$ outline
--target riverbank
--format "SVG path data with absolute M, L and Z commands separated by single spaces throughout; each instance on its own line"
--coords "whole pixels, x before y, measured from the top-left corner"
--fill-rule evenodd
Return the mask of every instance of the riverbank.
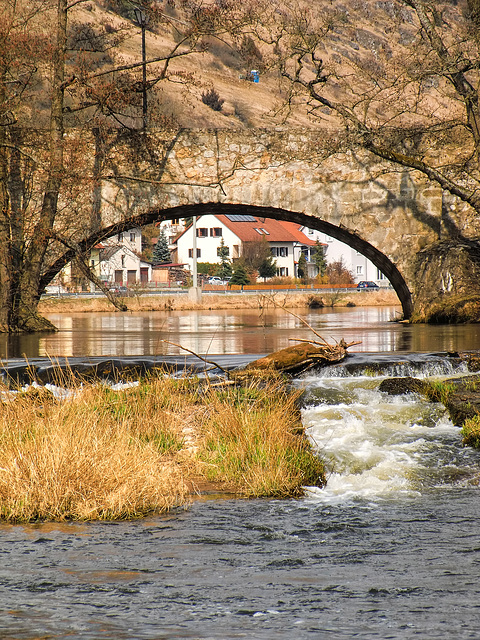
M 14 396 L 4 388 L 0 425 L 0 519 L 9 522 L 80 520 L 122 520 L 163 513 L 175 507 L 187 505 L 200 486 L 233 493 L 240 497 L 289 497 L 302 495 L 304 485 L 322 486 L 324 482 L 323 464 L 313 452 L 302 427 L 296 393 L 287 391 L 280 376 L 261 385 L 232 386 L 201 384 L 197 379 L 151 376 L 126 388 L 114 389 L 103 384 L 65 385 L 60 388 L 32 387 Z
M 365 306 L 384 306 L 401 305 L 394 290 L 387 289 L 378 291 L 360 291 L 329 293 L 295 292 L 261 293 L 227 294 L 223 293 L 203 295 L 201 302 L 194 302 L 184 294 L 141 295 L 122 298 L 130 311 L 167 311 L 186 310 L 257 309 L 279 307 L 291 308 Z M 57 313 L 76 313 L 109 312 L 121 313 L 104 297 L 43 297 L 39 305 L 40 314 Z

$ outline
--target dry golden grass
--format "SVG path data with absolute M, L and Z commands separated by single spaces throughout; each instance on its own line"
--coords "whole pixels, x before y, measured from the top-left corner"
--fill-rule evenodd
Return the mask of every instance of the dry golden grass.
M 194 303 L 185 295 L 137 296 L 125 299 L 128 309 L 133 312 L 142 311 L 208 310 L 230 309 L 245 309 L 260 308 L 266 305 L 273 306 L 274 299 L 276 306 L 284 306 L 288 308 L 306 308 L 308 304 L 308 298 L 313 294 L 308 290 L 304 293 L 275 294 L 271 296 L 254 293 L 238 295 L 212 294 L 204 295 L 201 303 Z M 318 297 L 322 298 L 326 306 L 342 307 L 348 304 L 358 306 L 384 306 L 400 304 L 396 294 L 392 289 L 378 291 L 343 293 L 336 294 L 324 293 L 314 294 Z M 53 298 L 42 298 L 39 307 L 40 313 L 114 312 L 118 312 L 104 297 L 98 298 Z M 268 298 L 272 299 L 269 303 Z
M 138 423 L 126 414 L 116 398 L 110 398 L 111 391 L 102 387 L 88 387 L 82 390 L 77 388 L 74 398 L 58 402 L 47 392 L 22 395 L 14 400 L 2 404 L 0 415 L 0 514 L 3 519 L 11 521 L 52 520 L 72 519 L 80 520 L 133 518 L 151 512 L 161 512 L 186 501 L 187 490 L 180 471 L 174 465 L 168 453 L 141 424 L 142 410 L 137 415 Z M 173 440 L 169 430 L 158 429 L 165 441 Z
M 78 385 L 68 399 L 59 401 L 47 390 L 42 388 L 20 393 L 14 398 L 5 390 L 0 408 L 0 518 L 9 522 L 114 519 L 136 518 L 151 513 L 161 513 L 188 502 L 194 483 L 205 480 L 246 496 L 285 496 L 302 494 L 302 485 L 323 483 L 323 467 L 303 435 L 294 396 L 285 392 L 278 381 L 266 386 L 211 388 L 193 380 L 155 377 L 117 392 L 102 384 Z
M 208 409 L 198 427 L 200 444 L 198 456 L 205 464 L 203 471 L 207 479 L 231 484 L 234 489 L 248 497 L 274 496 L 285 497 L 302 495 L 304 485 L 322 486 L 325 481 L 323 463 L 312 451 L 309 443 L 304 434 L 296 401 L 296 394 L 286 391 L 281 381 L 277 380 L 266 384 L 253 382 L 246 387 L 229 387 L 222 391 L 208 392 Z

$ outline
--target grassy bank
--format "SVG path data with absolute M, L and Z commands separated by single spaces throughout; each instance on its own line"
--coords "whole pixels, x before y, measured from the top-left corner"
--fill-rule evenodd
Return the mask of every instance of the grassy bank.
M 256 293 L 239 295 L 231 294 L 212 294 L 204 295 L 201 303 L 195 303 L 188 299 L 187 295 L 180 294 L 176 295 L 140 296 L 128 297 L 124 299 L 129 311 L 163 311 L 186 310 L 253 309 L 278 306 L 284 306 L 288 308 L 308 308 L 313 301 L 316 306 L 322 305 L 328 307 L 357 306 L 375 306 L 400 305 L 394 290 L 361 292 L 312 294 L 311 292 L 265 295 Z M 101 312 L 119 312 L 108 301 L 105 297 L 86 298 L 80 297 L 45 297 L 40 301 L 39 310 L 41 314 L 56 313 Z
M 115 519 L 137 518 L 152 513 L 161 513 L 188 503 L 197 486 L 206 482 L 244 497 L 301 495 L 303 485 L 323 484 L 323 467 L 304 437 L 294 394 L 288 393 L 280 382 L 259 386 L 207 388 L 194 381 L 155 377 L 131 388 L 115 391 L 101 384 L 77 386 L 67 400 L 58 400 L 46 389 L 34 389 L 19 394 L 13 399 L 4 391 L 0 411 L 0 518 L 8 522 Z

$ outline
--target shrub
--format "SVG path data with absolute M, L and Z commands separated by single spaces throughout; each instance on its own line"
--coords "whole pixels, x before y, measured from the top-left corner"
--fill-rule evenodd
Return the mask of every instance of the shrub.
M 221 111 L 224 100 L 220 98 L 219 94 L 215 91 L 216 90 L 212 88 L 206 92 L 202 93 L 202 102 L 208 106 L 215 111 Z

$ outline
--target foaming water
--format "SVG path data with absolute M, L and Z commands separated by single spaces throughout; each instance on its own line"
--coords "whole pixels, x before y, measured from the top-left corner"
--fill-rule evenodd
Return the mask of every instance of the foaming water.
M 450 423 L 441 405 L 427 402 L 415 394 L 393 397 L 377 391 L 384 374 L 378 375 L 366 365 L 355 373 L 347 372 L 348 363 L 296 381 L 304 390 L 303 420 L 328 469 L 328 486 L 297 500 L 224 500 L 205 497 L 194 502 L 188 510 L 134 522 L 47 524 L 0 527 L 0 638 L 28 640 L 43 637 L 70 640 L 226 640 L 241 638 L 260 640 L 303 640 L 331 638 L 342 640 L 478 639 L 480 540 L 479 490 L 476 481 L 480 464 L 480 453 L 461 446 L 459 429 Z M 426 376 L 425 362 L 408 362 L 409 375 Z M 439 374 L 461 373 L 449 361 Z
M 303 418 L 307 433 L 326 465 L 328 478 L 326 489 L 309 489 L 309 499 L 325 503 L 335 503 L 354 500 L 374 501 L 418 496 L 434 487 L 478 481 L 478 454 L 462 446 L 460 429 L 452 424 L 442 404 L 429 402 L 417 394 L 391 396 L 377 389 L 384 376 L 349 375 L 336 369 L 334 377 L 328 377 L 329 371 L 318 377 L 305 378 L 302 383 L 305 388 Z M 425 367 L 415 372 L 410 364 L 407 372 L 426 375 Z

